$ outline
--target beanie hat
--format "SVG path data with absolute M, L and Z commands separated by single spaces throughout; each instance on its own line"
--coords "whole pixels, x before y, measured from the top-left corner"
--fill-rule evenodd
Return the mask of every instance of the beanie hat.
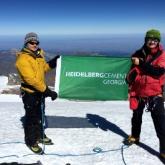
M 161 38 L 161 35 L 159 31 L 155 29 L 152 29 L 148 31 L 147 30 L 145 38 L 154 38 L 159 40 L 160 42 Z
M 28 42 L 32 41 L 36 41 L 39 42 L 39 39 L 37 34 L 33 32 L 29 32 L 31 33 L 26 34 L 24 42 L 25 46 Z

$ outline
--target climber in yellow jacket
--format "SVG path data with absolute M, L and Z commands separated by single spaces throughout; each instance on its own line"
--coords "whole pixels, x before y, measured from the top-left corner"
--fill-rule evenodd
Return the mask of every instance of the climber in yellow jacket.
M 36 56 L 36 54 L 30 50 L 26 48 L 23 48 L 23 50 L 17 54 L 17 57 L 16 66 L 20 75 L 22 83 L 24 84 L 31 85 L 35 90 L 29 88 L 25 86 L 21 86 L 21 90 L 22 89 L 28 92 L 32 93 L 36 90 L 41 91 L 39 92 L 44 92 L 46 88 L 45 79 L 45 73 L 51 69 L 48 63 L 47 64 L 44 58 L 44 53 L 41 49 L 37 51 L 38 56 Z
M 45 135 L 42 120 L 43 114 L 45 111 L 45 97 L 51 97 L 52 100 L 54 100 L 58 97 L 56 92 L 49 89 L 45 82 L 45 73 L 50 70 L 54 68 L 56 68 L 57 59 L 59 58 L 59 55 L 54 57 L 54 58 L 47 62 L 46 61 L 44 57 L 44 51 L 40 48 L 39 47 L 39 39 L 37 34 L 32 32 L 27 34 L 26 34 L 23 48 L 17 55 L 16 64 L 15 64 L 21 80 L 21 88 L 22 99 L 24 104 L 25 114 L 24 128 L 25 136 L 25 142 L 26 144 L 33 152 L 38 153 L 43 153 L 42 148 L 37 144 L 42 143 L 43 143 L 48 145 L 53 144 L 51 139 L 49 138 Z

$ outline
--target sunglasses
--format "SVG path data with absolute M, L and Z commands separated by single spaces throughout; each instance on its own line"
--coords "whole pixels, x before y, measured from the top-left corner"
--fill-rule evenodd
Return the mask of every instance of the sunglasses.
M 34 45 L 39 45 L 39 42 L 34 42 L 30 41 L 32 42 L 28 42 L 29 44 Z
M 147 42 L 153 42 L 158 43 L 160 41 L 156 38 L 147 38 Z

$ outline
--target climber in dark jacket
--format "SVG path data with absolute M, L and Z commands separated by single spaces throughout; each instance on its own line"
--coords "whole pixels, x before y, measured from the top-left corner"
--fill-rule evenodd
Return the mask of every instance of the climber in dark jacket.
M 147 30 L 145 38 L 145 42 L 142 48 L 134 53 L 132 56 L 132 65 L 126 79 L 129 85 L 129 95 L 130 107 L 133 111 L 132 124 L 132 129 L 131 134 L 128 138 L 124 140 L 124 143 L 129 145 L 135 143 L 139 143 L 141 130 L 142 120 L 143 111 L 145 107 L 147 111 L 151 112 L 151 114 L 157 135 L 159 139 L 160 149 L 160 154 L 161 158 L 165 159 L 165 114 L 163 94 L 163 89 L 165 81 L 165 52 L 162 47 L 160 43 L 161 39 L 160 31 L 152 29 L 148 31 Z

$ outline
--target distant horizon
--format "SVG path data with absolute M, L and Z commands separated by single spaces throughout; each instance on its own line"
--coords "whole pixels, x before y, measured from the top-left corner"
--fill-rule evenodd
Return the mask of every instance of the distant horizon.
M 41 48 L 42 48 L 47 51 L 52 51 L 62 53 L 60 52 L 66 53 L 64 52 L 77 53 L 75 52 L 82 53 L 102 53 L 111 54 L 111 52 L 116 52 L 120 54 L 125 54 L 133 52 L 138 49 L 143 45 L 144 41 L 145 34 L 141 34 L 135 33 L 137 34 L 102 34 L 74 35 L 39 35 L 40 43 Z M 22 35 L 0 35 L 0 50 L 21 49 L 23 46 L 24 40 L 24 36 Z M 165 45 L 165 39 L 164 34 L 162 38 L 162 42 L 163 48 Z

